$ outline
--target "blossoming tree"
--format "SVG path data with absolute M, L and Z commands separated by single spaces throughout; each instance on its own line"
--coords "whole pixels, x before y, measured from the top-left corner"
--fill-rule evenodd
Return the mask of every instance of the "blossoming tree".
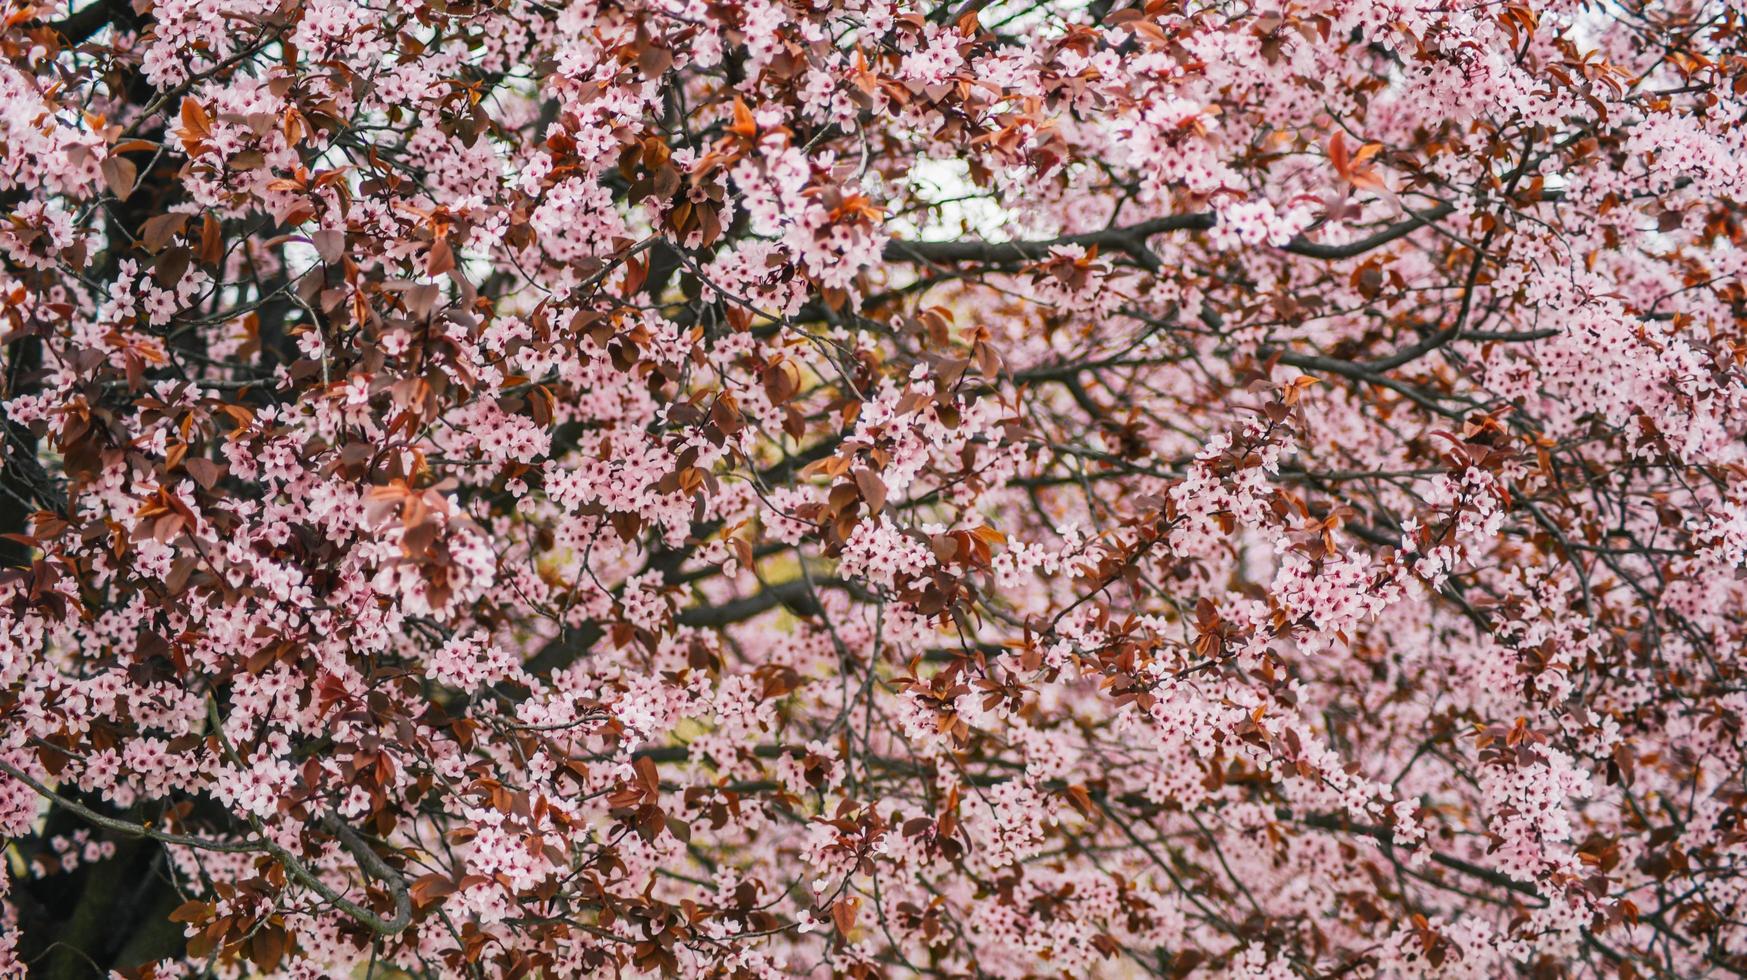
M 578 0 L 3 0 L 0 4 L 0 531 L 0 971 L 69 976 L 617 975 L 1696 976 L 1747 974 L 1747 333 L 1747 40 L 1741 12 L 1724 2 L 1063 0 Z

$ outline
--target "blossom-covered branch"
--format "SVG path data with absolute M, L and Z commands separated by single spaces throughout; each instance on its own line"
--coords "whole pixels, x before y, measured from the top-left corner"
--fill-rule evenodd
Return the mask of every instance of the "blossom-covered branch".
M 1697 977 L 1747 974 L 1747 346 L 1746 53 L 1741 12 L 1724 3 L 1072 2 L 345 0 L 0 1 L 0 973 L 51 976 L 720 976 Z

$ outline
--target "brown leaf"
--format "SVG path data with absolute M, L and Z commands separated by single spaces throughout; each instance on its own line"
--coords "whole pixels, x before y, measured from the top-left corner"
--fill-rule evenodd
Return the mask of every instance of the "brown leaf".
M 1349 160 L 1344 143 L 1344 134 L 1337 129 L 1332 135 L 1329 141 L 1327 150 L 1328 156 L 1337 173 L 1344 178 L 1349 174 Z
M 198 256 L 201 264 L 215 268 L 223 259 L 223 243 L 221 223 L 210 213 L 203 218 Z
M 691 841 L 691 827 L 689 823 L 677 817 L 667 816 L 665 822 L 668 830 L 675 838 L 687 843 Z
M 416 907 L 423 908 L 457 891 L 456 883 L 444 874 L 432 873 L 421 877 L 412 883 L 409 889 L 410 896 Z
M 141 233 L 141 241 L 148 252 L 156 253 L 165 247 L 170 240 L 185 229 L 191 217 L 188 213 L 176 212 L 152 216 L 144 222 Z
M 193 555 L 184 555 L 176 560 L 164 582 L 166 589 L 172 594 L 181 593 L 197 563 L 197 558 Z
M 311 241 L 323 262 L 331 265 L 337 263 L 344 253 L 346 234 L 343 229 L 323 229 L 310 233 Z M 447 240 L 439 240 L 446 251 L 447 247 Z M 433 262 L 435 259 L 436 245 L 433 245 Z M 449 267 L 453 267 L 452 255 Z
M 832 919 L 839 933 L 846 936 L 853 930 L 861 900 L 854 896 L 844 896 L 834 903 L 832 911 Z
M 271 972 L 276 969 L 285 952 L 287 938 L 283 928 L 269 924 L 261 927 L 254 933 L 251 943 L 251 961 L 264 972 Z
M 634 765 L 643 784 L 647 795 L 652 798 L 658 796 L 660 786 L 658 773 L 654 761 L 646 756 L 637 759 Z
M 855 481 L 870 515 L 878 515 L 883 511 L 886 500 L 887 489 L 880 477 L 871 470 L 862 469 L 855 472 Z
M 643 47 L 639 54 L 639 66 L 643 74 L 648 78 L 659 78 L 673 65 L 674 61 L 672 53 L 669 49 L 651 44 Z
M 749 140 L 756 136 L 758 127 L 754 115 L 742 100 L 736 96 L 733 106 L 733 122 L 728 128 L 731 133 Z
M 528 397 L 530 413 L 536 424 L 544 428 L 549 427 L 553 422 L 555 415 L 556 400 L 550 390 L 543 385 L 535 385 L 529 390 Z
M 203 489 L 210 490 L 222 476 L 224 472 L 224 467 L 204 457 L 189 457 L 183 461 L 183 466 Z
M 454 255 L 446 238 L 439 237 L 433 243 L 429 251 L 424 273 L 428 276 L 437 276 L 445 274 L 456 267 Z
M 134 191 L 137 180 L 137 168 L 133 162 L 121 156 L 111 155 L 102 161 L 100 169 L 106 184 L 117 200 L 125 202 Z
M 153 265 L 153 273 L 159 284 L 166 289 L 174 288 L 186 272 L 192 258 L 192 251 L 184 245 L 163 250 Z
M 211 137 L 211 118 L 200 104 L 192 98 L 185 98 L 181 104 L 180 117 L 186 138 L 203 140 Z
M 199 923 L 210 917 L 213 912 L 213 906 L 209 903 L 201 901 L 190 900 L 183 903 L 168 916 L 168 921 L 186 923 Z

